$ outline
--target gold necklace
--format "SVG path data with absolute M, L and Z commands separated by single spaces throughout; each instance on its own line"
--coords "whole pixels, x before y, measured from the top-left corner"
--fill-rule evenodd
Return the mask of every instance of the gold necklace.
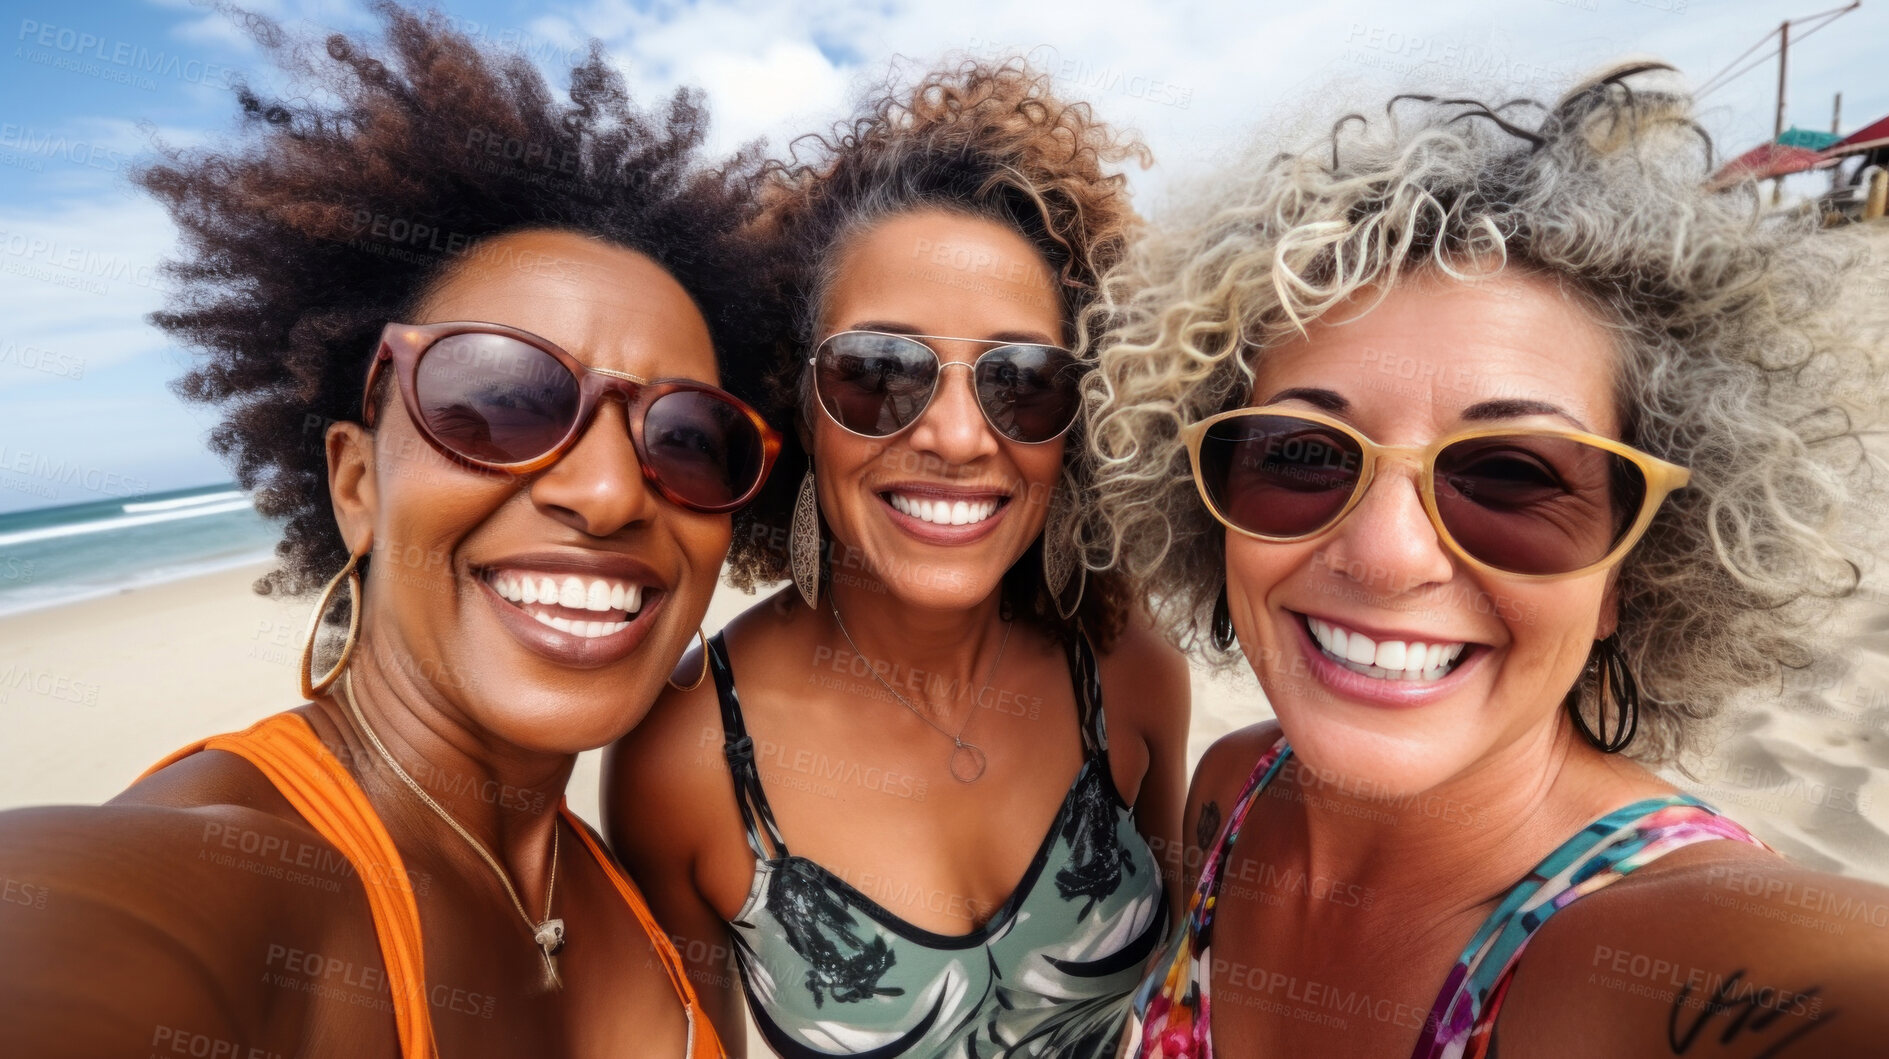
M 541 950 L 551 988 L 562 988 L 554 957 L 565 941 L 564 920 L 551 916 L 559 848 L 558 825 L 554 815 L 550 870 L 547 886 L 544 918 L 534 924 L 504 869 L 488 848 L 430 796 L 402 767 L 384 745 L 366 719 L 351 692 L 351 671 L 342 677 L 342 688 L 353 716 L 370 742 L 395 774 L 435 813 L 472 847 L 493 871 Z
M 913 714 L 953 742 L 954 746 L 948 765 L 953 778 L 964 783 L 974 782 L 982 776 L 987 766 L 987 756 L 980 746 L 965 741 L 962 737 L 990 685 L 1001 662 L 1014 621 L 1006 621 L 999 649 L 971 709 L 955 734 L 949 732 L 919 710 L 880 674 L 878 667 L 869 665 L 869 669 L 876 680 L 899 702 Z M 865 657 L 847 630 L 837 608 L 836 602 L 829 597 L 829 605 L 837 626 L 856 656 Z

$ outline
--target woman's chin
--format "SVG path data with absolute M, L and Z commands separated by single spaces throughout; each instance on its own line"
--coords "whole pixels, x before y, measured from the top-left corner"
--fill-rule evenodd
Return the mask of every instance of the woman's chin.
M 1322 715 L 1306 716 L 1288 706 L 1276 708 L 1280 726 L 1298 764 L 1324 787 L 1334 788 L 1332 792 L 1372 800 L 1401 800 L 1430 791 L 1460 772 L 1465 763 L 1457 760 L 1463 751 L 1460 736 L 1452 740 L 1420 731 L 1384 731 L 1382 725 L 1353 725 Z
M 497 740 L 532 753 L 551 755 L 572 755 L 609 745 L 639 724 L 646 715 L 659 690 L 617 686 L 604 696 L 602 687 L 588 692 L 574 689 L 470 704 L 469 720 Z

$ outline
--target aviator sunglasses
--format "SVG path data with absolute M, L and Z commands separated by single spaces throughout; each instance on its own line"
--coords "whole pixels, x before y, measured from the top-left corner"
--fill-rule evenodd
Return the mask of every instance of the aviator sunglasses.
M 1355 507 L 1386 460 L 1412 463 L 1423 507 L 1444 545 L 1474 567 L 1524 579 L 1571 578 L 1617 561 L 1640 539 L 1665 497 L 1688 482 L 1689 471 L 1614 440 L 1574 430 L 1550 428 L 1490 428 L 1452 433 L 1422 446 L 1380 445 L 1340 421 L 1318 414 L 1271 406 L 1224 412 L 1183 429 L 1197 488 L 1210 513 L 1228 528 L 1259 540 L 1296 543 L 1332 529 Z
M 550 341 L 518 329 L 484 322 L 449 322 L 424 325 L 389 323 L 384 329 L 367 379 L 362 422 L 374 427 L 373 391 L 384 366 L 391 362 L 408 416 L 435 450 L 456 462 L 487 471 L 524 475 L 550 466 L 576 444 L 606 397 L 614 393 L 624 400 L 632 444 L 644 478 L 671 502 L 701 513 L 724 513 L 745 504 L 760 489 L 782 445 L 779 437 L 750 406 L 717 387 L 686 379 L 646 380 L 631 374 L 587 366 Z
M 833 334 L 820 343 L 808 363 L 814 368 L 814 390 L 824 410 L 838 425 L 855 434 L 875 438 L 893 436 L 919 419 L 937 394 L 945 368 L 962 366 L 970 370 L 978 408 L 993 430 L 1013 441 L 1033 445 L 1053 441 L 1070 428 L 1080 408 L 1079 384 L 1087 366 L 1067 350 L 1051 345 L 850 330 Z M 962 342 L 992 346 L 973 362 L 946 361 L 929 345 L 930 341 Z

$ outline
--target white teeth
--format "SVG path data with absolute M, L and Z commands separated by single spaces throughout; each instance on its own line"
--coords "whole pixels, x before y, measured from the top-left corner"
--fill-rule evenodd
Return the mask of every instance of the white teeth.
M 1405 668 L 1405 661 L 1410 648 L 1405 641 L 1386 641 L 1377 645 L 1374 662 L 1379 668 L 1401 670 Z M 1420 650 L 1423 645 L 1417 645 Z
M 1375 643 L 1363 635 L 1353 632 L 1350 636 L 1347 644 L 1346 659 L 1357 664 L 1368 666 L 1374 664 L 1376 653 L 1376 647 Z
M 519 605 L 543 604 L 609 614 L 625 613 L 633 617 L 641 608 L 642 589 L 640 585 L 604 579 L 565 578 L 561 585 L 547 577 L 495 574 L 488 581 L 503 599 Z M 576 626 L 597 625 L 603 630 L 588 635 L 604 635 L 627 622 L 577 622 Z
M 1430 681 L 1442 677 L 1466 647 L 1467 643 L 1432 644 L 1420 641 L 1389 640 L 1379 643 L 1360 633 L 1308 616 L 1307 626 L 1324 652 L 1352 670 L 1381 679 L 1419 681 Z
M 628 627 L 630 622 L 612 622 L 574 621 L 558 616 L 549 616 L 534 612 L 530 612 L 535 619 L 541 623 L 567 633 L 586 638 L 596 638 L 612 634 Z
M 919 520 L 941 525 L 964 525 L 978 523 L 992 516 L 998 507 L 996 500 L 972 501 L 950 501 L 905 496 L 895 492 L 888 494 L 891 505 L 902 513 Z

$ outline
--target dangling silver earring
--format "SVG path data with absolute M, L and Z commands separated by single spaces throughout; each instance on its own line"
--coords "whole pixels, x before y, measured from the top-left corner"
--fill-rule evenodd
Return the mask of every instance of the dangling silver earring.
M 809 466 L 801 484 L 793 515 L 788 549 L 790 572 L 800 594 L 810 608 L 817 608 L 821 567 L 818 500 L 813 469 Z
M 1071 620 L 1079 608 L 1083 590 L 1086 586 L 1086 570 L 1076 592 L 1075 601 L 1065 608 L 1063 598 L 1067 586 L 1078 566 L 1073 531 L 1077 513 L 1076 487 L 1073 478 L 1065 468 L 1056 492 L 1051 498 L 1041 549 L 1044 583 L 1058 614 L 1065 620 Z

